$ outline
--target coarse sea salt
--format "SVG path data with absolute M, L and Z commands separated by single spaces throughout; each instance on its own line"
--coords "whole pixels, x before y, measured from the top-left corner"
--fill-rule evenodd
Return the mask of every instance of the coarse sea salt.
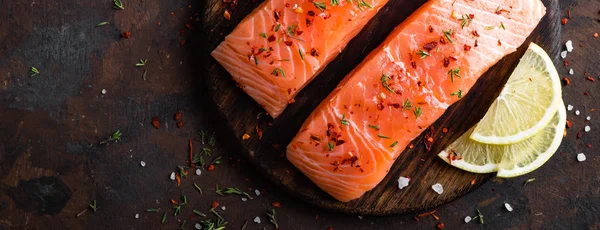
M 195 170 L 196 175 L 200 176 L 201 174 L 201 169 L 196 169 L 196 172 Z
M 139 214 L 136 214 L 135 217 L 135 219 L 138 219 L 139 218 Z
M 145 167 L 146 163 L 143 161 L 141 161 L 140 164 L 142 167 Z
M 574 70 L 572 69 L 570 69 L 569 72 L 570 75 L 574 75 Z
M 260 217 L 256 216 L 258 217 L 255 217 L 254 222 L 260 224 L 261 222 Z
M 175 180 L 175 176 L 176 178 L 175 173 L 176 172 L 172 172 L 170 175 L 170 180 Z
M 567 110 L 570 111 L 574 108 L 573 106 L 569 104 L 567 107 Z
M 432 185 L 432 187 L 431 187 L 436 193 L 441 194 L 443 193 L 443 186 L 439 183 L 435 183 L 437 184 Z
M 569 53 L 573 51 L 573 44 L 571 40 L 568 40 L 565 44 L 565 46 L 567 50 Z
M 402 189 L 408 186 L 410 179 L 406 177 L 400 176 L 398 180 L 397 179 L 398 183 L 398 188 L 401 189 Z
M 590 121 L 591 119 L 590 115 L 589 117 L 588 115 L 586 118 L 587 121 Z
M 466 222 L 464 223 L 469 223 L 472 219 L 470 216 L 466 216 L 464 220 Z
M 108 92 L 107 91 L 106 89 L 102 89 L 101 93 L 104 95 Z
M 510 212 L 514 211 L 513 210 L 512 206 L 510 204 L 506 203 L 504 203 L 505 208 Z
M 221 210 L 225 211 L 226 210 L 226 206 L 221 206 Z
M 201 230 L 202 228 L 202 226 L 198 223 L 197 222 L 194 226 L 197 230 Z
M 560 54 L 561 58 L 564 59 L 566 58 L 568 52 L 566 51 L 562 51 Z
M 580 111 L 578 110 L 576 110 L 575 113 L 576 115 L 580 115 Z
M 587 126 L 585 126 L 584 129 L 585 132 L 589 132 L 591 129 L 589 125 Z
M 586 156 L 582 153 L 579 153 L 577 156 L 577 160 L 580 162 L 582 162 L 586 160 Z
M 247 201 L 247 198 L 246 197 L 242 197 L 241 200 L 245 202 Z
M 258 196 L 262 193 L 257 189 L 255 189 L 254 191 L 257 196 Z

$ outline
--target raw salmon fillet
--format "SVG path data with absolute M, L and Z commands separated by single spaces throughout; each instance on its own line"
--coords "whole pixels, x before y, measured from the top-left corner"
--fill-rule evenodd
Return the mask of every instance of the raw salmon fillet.
M 319 73 L 330 61 L 334 59 L 388 0 L 285 0 L 266 0 L 240 23 L 211 54 L 231 75 L 241 88 L 267 111 L 274 118 L 280 115 L 289 103 L 294 102 L 295 95 Z
M 545 8 L 540 0 L 431 0 L 426 3 L 395 29 L 381 45 L 366 57 L 311 114 L 299 132 L 287 147 L 287 158 L 319 187 L 338 200 L 346 202 L 359 197 L 376 186 L 385 177 L 395 160 L 411 141 L 418 136 L 444 113 L 447 108 L 465 95 L 481 75 L 506 55 L 513 52 L 523 43 L 545 14 Z

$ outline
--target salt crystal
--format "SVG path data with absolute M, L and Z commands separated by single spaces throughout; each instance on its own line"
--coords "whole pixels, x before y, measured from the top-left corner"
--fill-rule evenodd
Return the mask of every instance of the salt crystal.
M 573 106 L 569 104 L 567 107 L 567 110 L 570 111 L 574 108 Z
M 137 220 L 139 218 L 139 214 L 136 214 L 135 217 Z
M 261 222 L 260 217 L 257 216 L 254 220 L 254 222 L 260 224 Z
M 142 167 L 145 167 L 146 163 L 143 161 L 141 161 L 140 164 Z
M 398 188 L 401 189 L 402 189 L 408 186 L 410 179 L 405 177 L 400 176 L 398 180 Z
M 586 156 L 582 153 L 579 153 L 577 156 L 577 160 L 580 162 L 582 162 L 586 160 Z
M 576 110 L 575 113 L 576 115 L 580 115 L 580 111 L 578 110 Z
M 464 220 L 466 222 L 464 223 L 469 223 L 472 219 L 470 216 L 466 216 Z
M 589 127 L 591 126 L 585 126 L 584 129 L 585 132 L 589 132 L 591 128 Z
M 261 194 L 259 190 L 257 189 L 255 189 L 255 194 L 258 196 Z
M 437 183 L 433 185 L 432 184 L 432 188 L 436 193 L 441 194 L 443 193 L 443 188 L 441 184 L 439 183 Z
M 591 119 L 590 115 L 589 117 L 588 115 L 586 118 L 587 121 L 590 121 Z
M 246 197 L 242 197 L 241 200 L 245 202 L 247 201 L 247 198 Z
M 363 216 L 358 216 L 358 218 L 362 220 L 363 218 Z
M 566 48 L 569 53 L 573 51 L 573 45 L 571 40 L 568 40 L 565 44 Z
M 196 175 L 200 176 L 201 174 L 201 169 L 196 169 L 196 173 L 195 171 Z
M 108 92 L 107 91 L 106 89 L 102 89 L 101 93 L 104 95 Z
M 570 75 L 574 75 L 574 70 L 572 69 L 570 69 L 569 72 Z
M 225 206 L 221 206 L 221 210 L 225 211 L 226 209 L 226 207 Z
M 565 59 L 567 55 L 567 51 L 562 51 L 560 54 L 561 58 Z
M 172 172 L 170 176 L 171 181 L 172 180 L 175 180 L 175 172 Z
M 202 228 L 202 226 L 198 223 L 197 222 L 194 226 L 197 230 L 201 230 Z
M 506 203 L 504 203 L 506 209 L 510 212 L 514 211 L 513 210 L 513 209 L 510 204 Z

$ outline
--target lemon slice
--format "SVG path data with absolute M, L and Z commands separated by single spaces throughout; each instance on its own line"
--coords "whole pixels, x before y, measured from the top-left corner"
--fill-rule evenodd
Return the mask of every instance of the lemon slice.
M 485 144 L 474 141 L 469 138 L 475 128 L 472 128 L 460 137 L 438 155 L 443 160 L 458 168 L 468 171 L 478 173 L 483 173 L 498 172 L 497 177 L 514 177 L 526 174 L 542 166 L 557 150 L 562 140 L 566 121 L 566 111 L 561 99 L 558 110 L 553 116 L 550 121 L 540 132 L 529 138 L 517 143 L 508 145 L 501 145 Z
M 550 58 L 542 48 L 532 42 L 512 74 L 498 97 L 493 103 L 482 120 L 476 125 L 469 138 L 482 143 L 491 144 L 510 144 L 520 142 L 533 136 L 546 126 L 550 121 L 557 110 L 561 103 L 561 88 L 559 76 Z

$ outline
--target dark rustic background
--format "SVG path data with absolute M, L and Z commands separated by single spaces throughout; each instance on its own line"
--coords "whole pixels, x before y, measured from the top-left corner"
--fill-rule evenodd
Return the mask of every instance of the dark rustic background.
M 177 228 L 187 218 L 186 230 L 203 217 L 189 220 L 192 208 L 206 212 L 214 200 L 227 207 L 221 214 L 228 220 L 230 229 L 239 229 L 247 219 L 247 229 L 273 229 L 264 213 L 275 201 L 282 204 L 276 210 L 281 229 L 325 229 L 330 226 L 336 229 L 433 229 L 438 222 L 431 217 L 420 218 L 418 223 L 411 215 L 384 217 L 359 217 L 325 211 L 305 204 L 276 188 L 242 158 L 228 131 L 222 130 L 222 122 L 205 92 L 202 76 L 206 74 L 198 62 L 204 58 L 198 51 L 204 46 L 199 30 L 202 2 L 185 0 L 159 1 L 125 1 L 123 10 L 113 10 L 111 1 L 80 0 L 70 1 L 0 0 L 0 229 L 102 229 Z M 600 81 L 599 39 L 592 35 L 600 32 L 600 0 L 560 0 L 563 17 L 571 10 L 571 17 L 563 29 L 563 40 L 573 40 L 576 48 L 567 58 L 569 66 L 556 62 L 560 76 L 570 78 L 571 85 L 563 87 L 564 102 L 575 107 L 567 116 L 574 123 L 557 154 L 542 168 L 526 176 L 508 180 L 493 179 L 465 197 L 438 208 L 436 213 L 447 228 L 600 229 L 600 183 L 597 129 L 596 114 L 600 108 L 597 82 L 586 80 L 587 76 Z M 223 156 L 225 160 L 212 171 L 203 170 L 202 176 L 189 175 L 179 188 L 168 178 L 178 165 L 186 165 L 189 139 L 194 139 L 194 153 L 198 154 L 203 146 L 196 132 L 201 129 L 216 133 L 217 144 L 211 157 Z M 219 196 L 214 193 L 215 184 L 238 187 L 249 192 L 256 198 L 243 203 L 240 196 Z M 174 216 L 170 199 L 178 200 L 185 193 L 189 203 L 182 208 L 182 215 Z M 107 146 L 96 145 L 119 128 L 123 133 L 122 140 Z M 476 208 L 484 214 L 485 224 L 463 222 L 464 216 L 476 214 Z M 99 209 L 76 217 L 93 200 L 97 200 Z M 178 129 L 173 118 L 176 111 L 182 111 L 183 128 Z M 578 152 L 587 154 L 587 161 L 580 163 L 575 160 Z M 160 130 L 151 126 L 151 119 L 156 116 L 160 119 Z M 30 77 L 28 71 L 33 66 L 40 70 L 40 75 Z M 139 59 L 148 59 L 147 67 L 134 67 Z M 515 209 L 512 213 L 504 210 L 504 202 L 510 203 Z M 167 223 L 159 224 L 163 211 L 168 211 Z M 146 208 L 162 208 L 160 213 L 145 213 Z M 203 196 L 192 187 L 194 182 L 204 190 Z M 132 34 L 128 40 L 120 36 L 126 30 Z M 535 182 L 522 186 L 527 178 L 536 178 Z M 263 223 L 257 224 L 251 220 L 259 215 Z M 110 22 L 105 27 L 94 27 L 102 21 Z M 585 125 L 592 126 L 589 134 L 582 131 Z M 263 191 L 259 197 L 253 193 L 254 188 Z M 567 74 L 569 67 L 576 72 L 573 76 Z M 580 110 L 582 115 L 576 116 L 573 110 Z M 140 161 L 146 161 L 146 167 L 140 166 Z M 589 114 L 591 121 L 584 121 Z

